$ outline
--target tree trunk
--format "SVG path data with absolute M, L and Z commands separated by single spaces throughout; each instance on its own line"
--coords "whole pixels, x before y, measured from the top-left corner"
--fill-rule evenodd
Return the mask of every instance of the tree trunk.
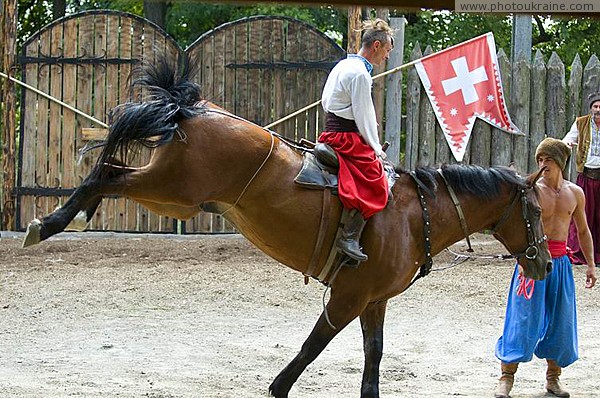
M 3 126 L 0 137 L 0 142 L 2 146 L 2 217 L 1 228 L 7 230 L 14 230 L 15 226 L 15 205 L 14 192 L 16 176 L 15 159 L 16 146 L 15 129 L 15 85 L 11 80 L 7 79 L 4 83 L 3 88 L 3 100 L 4 100 L 1 125 Z M 4 48 L 2 62 L 2 70 L 10 76 L 14 73 L 16 44 L 17 8 L 17 0 L 4 0 L 2 4 L 1 33 Z
M 53 0 L 53 4 L 52 8 L 53 18 L 55 20 L 59 18 L 64 17 L 66 12 L 66 0 Z
M 143 4 L 144 6 L 144 17 L 149 20 L 153 22 L 165 30 L 166 22 L 166 18 L 167 10 L 169 6 L 169 2 L 162 0 L 144 0 Z

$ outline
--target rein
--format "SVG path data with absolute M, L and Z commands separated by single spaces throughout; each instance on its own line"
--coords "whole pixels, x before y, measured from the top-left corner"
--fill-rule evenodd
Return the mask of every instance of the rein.
M 465 217 L 462 208 L 453 188 L 451 187 L 441 169 L 436 170 L 441 176 L 448 190 L 450 196 L 453 202 L 457 212 L 463 233 L 465 237 L 468 247 L 467 252 L 473 252 L 469 236 L 468 229 Z

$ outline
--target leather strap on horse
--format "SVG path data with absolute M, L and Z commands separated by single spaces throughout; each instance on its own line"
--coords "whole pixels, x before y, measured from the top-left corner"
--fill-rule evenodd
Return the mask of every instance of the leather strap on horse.
M 441 169 L 438 169 L 438 172 L 442 178 L 445 184 L 456 209 L 460 222 L 463 233 L 465 236 L 468 247 L 467 252 L 473 252 L 469 236 L 467 224 L 464 215 L 462 208 L 453 188 L 451 187 Z
M 320 225 L 314 249 L 313 250 L 306 273 L 304 275 L 304 283 L 308 284 L 310 276 L 314 276 L 320 254 L 322 249 L 324 238 L 329 226 L 329 216 L 331 200 L 331 189 L 325 188 L 323 191 L 323 203 L 320 221 Z
M 407 290 L 411 286 L 419 279 L 429 274 L 431 270 L 433 263 L 431 252 L 431 238 L 430 217 L 429 212 L 423 191 L 423 187 L 429 192 L 431 192 L 416 175 L 415 171 L 411 171 L 410 175 L 414 180 L 416 184 L 417 193 L 419 197 L 421 206 L 423 211 L 424 233 L 424 244 L 426 260 L 424 264 L 420 268 L 419 272 L 403 291 Z

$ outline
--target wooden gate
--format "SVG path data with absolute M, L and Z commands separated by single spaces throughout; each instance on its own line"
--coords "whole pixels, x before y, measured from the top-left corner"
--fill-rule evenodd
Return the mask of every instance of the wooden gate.
M 345 54 L 344 50 L 333 41 L 310 25 L 288 17 L 266 16 L 255 16 L 222 25 L 198 38 L 186 51 L 200 61 L 201 68 L 197 78 L 204 97 L 232 112 L 259 125 L 264 126 L 312 103 L 319 98 L 329 71 Z M 292 139 L 306 138 L 314 141 L 324 125 L 324 117 L 320 107 L 315 107 L 273 128 L 278 133 Z M 186 223 L 185 231 L 189 232 L 206 230 L 212 225 L 212 230 L 228 227 L 219 217 L 202 214 Z
M 328 71 L 345 53 L 337 44 L 309 25 L 286 17 L 251 17 L 223 25 L 203 35 L 186 50 L 201 61 L 201 69 L 197 78 L 205 98 L 260 125 L 266 125 L 318 99 Z M 151 61 L 158 50 L 167 52 L 175 62 L 182 50 L 175 41 L 156 25 L 132 14 L 110 11 L 94 11 L 76 14 L 57 20 L 25 42 L 19 60 L 26 83 L 106 123 L 110 109 L 119 104 L 131 100 L 127 78 L 133 64 L 146 60 Z M 32 92 L 23 90 L 22 94 L 19 169 L 17 177 L 17 230 L 23 230 L 29 220 L 50 213 L 65 200 L 89 173 L 95 161 L 96 152 L 89 154 L 78 163 L 78 152 L 88 141 L 82 129 L 98 126 L 71 111 Z M 204 213 L 178 227 L 177 220 L 159 216 L 125 198 L 105 198 L 88 229 L 136 232 L 197 232 L 208 233 L 231 232 L 234 228 L 218 216 Z M 304 137 L 314 140 L 323 123 L 320 109 L 316 107 L 276 127 L 281 134 L 298 139 Z M 150 150 L 143 150 L 136 163 L 143 164 L 149 159 Z

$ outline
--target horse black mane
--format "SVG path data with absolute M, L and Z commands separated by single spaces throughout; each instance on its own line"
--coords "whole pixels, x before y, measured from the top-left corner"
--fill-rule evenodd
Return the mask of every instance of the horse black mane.
M 103 148 L 98 160 L 97 166 L 110 162 L 119 157 L 121 163 L 126 163 L 128 151 L 138 146 L 157 147 L 172 141 L 177 133 L 180 121 L 191 118 L 204 112 L 205 108 L 198 103 L 202 100 L 200 86 L 192 80 L 197 71 L 198 63 L 187 55 L 183 55 L 179 60 L 179 65 L 163 53 L 157 53 L 156 59 L 152 62 L 144 62 L 136 65 L 129 76 L 130 84 L 130 98 L 134 98 L 134 89 L 139 88 L 144 101 L 123 103 L 112 109 L 109 119 L 110 123 L 109 133 L 106 141 L 100 144 Z M 98 173 L 102 167 L 96 167 L 94 172 Z
M 486 199 L 492 198 L 499 195 L 502 185 L 507 184 L 516 186 L 520 188 L 527 185 L 526 180 L 519 176 L 515 170 L 508 167 L 497 166 L 499 167 L 484 168 L 476 165 L 467 165 L 457 164 L 451 165 L 443 164 L 441 169 L 446 179 L 457 194 L 466 193 Z M 432 167 L 419 167 L 415 171 L 417 177 L 434 193 L 437 189 L 437 185 L 436 178 L 439 174 L 437 169 Z M 402 169 L 398 172 L 405 172 Z

